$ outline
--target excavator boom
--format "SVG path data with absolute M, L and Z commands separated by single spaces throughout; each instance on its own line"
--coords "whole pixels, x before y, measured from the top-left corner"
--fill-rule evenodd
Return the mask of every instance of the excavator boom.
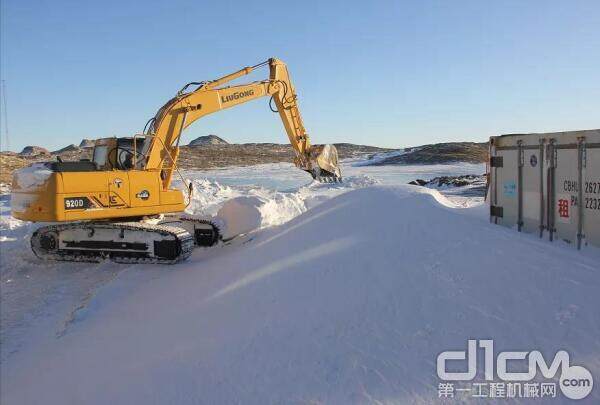
M 176 163 L 177 149 L 183 130 L 201 117 L 263 97 L 270 96 L 274 102 L 296 156 L 294 162 L 300 169 L 308 171 L 315 177 L 319 176 L 339 179 L 341 175 L 337 160 L 337 154 L 334 147 L 327 158 L 321 157 L 322 166 L 318 165 L 317 153 L 313 151 L 299 111 L 295 89 L 291 81 L 287 67 L 282 61 L 272 58 L 267 61 L 251 67 L 247 67 L 213 81 L 188 84 L 172 99 L 161 108 L 150 123 L 148 132 L 154 139 L 147 156 L 146 168 L 151 169 L 160 168 L 165 170 L 163 186 L 168 189 Z M 269 79 L 248 84 L 223 87 L 226 83 L 252 73 L 257 67 L 269 65 L 270 72 Z M 194 91 L 185 92 L 189 86 L 194 84 L 198 86 Z

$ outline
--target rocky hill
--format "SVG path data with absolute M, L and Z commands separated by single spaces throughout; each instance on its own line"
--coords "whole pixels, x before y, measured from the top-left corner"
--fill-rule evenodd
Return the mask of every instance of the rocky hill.
M 236 144 L 220 143 L 206 143 L 201 145 L 185 146 L 180 147 L 179 167 L 186 169 L 204 169 L 231 166 L 247 166 L 266 163 L 291 162 L 295 154 L 289 144 L 259 143 Z M 20 155 L 10 152 L 0 152 L 2 169 L 0 178 L 0 182 L 7 183 L 11 181 L 13 171 L 35 162 L 55 160 L 58 155 L 63 161 L 73 161 L 91 158 L 92 149 L 70 145 L 51 154 L 43 148 L 33 149 L 42 152 L 25 155 Z M 360 145 L 342 143 L 335 144 L 338 150 L 340 159 L 350 158 L 389 151 L 389 149 Z
M 247 143 L 243 144 L 215 144 L 203 145 L 203 147 L 185 146 L 180 148 L 179 166 L 186 169 L 201 168 L 213 168 L 231 166 L 245 166 L 268 163 L 285 162 L 292 162 L 294 155 L 292 147 L 287 144 L 261 143 Z M 349 144 L 335 144 L 339 154 L 340 159 L 355 157 L 363 155 L 386 151 L 387 149 L 369 146 Z
M 36 146 L 27 146 L 23 148 L 23 150 L 18 154 L 21 156 L 29 156 L 29 157 L 41 155 L 49 155 L 50 153 L 48 150 L 42 147 Z
M 206 136 L 201 136 L 191 141 L 188 145 L 188 146 L 193 147 L 197 146 L 214 145 L 225 145 L 229 143 L 216 135 L 208 135 Z
M 383 156 L 373 160 L 370 165 L 416 164 L 441 164 L 455 162 L 484 163 L 488 157 L 488 143 L 458 142 L 451 143 L 439 143 L 404 149 L 401 153 L 392 153 L 389 157 Z
M 12 178 L 12 172 L 25 166 L 29 165 L 33 160 L 22 157 L 15 153 L 7 152 L 0 152 L 0 183 L 10 183 Z
M 266 163 L 291 162 L 294 156 L 292 148 L 289 144 L 259 143 L 231 144 L 214 135 L 197 138 L 188 145 L 180 148 L 179 166 L 184 169 L 204 169 L 231 166 L 247 166 Z M 345 143 L 335 144 L 341 159 L 364 157 L 375 157 L 366 165 L 413 164 L 434 164 L 460 161 L 477 163 L 487 161 L 487 143 L 447 143 L 408 148 L 400 151 L 370 146 Z M 84 147 L 71 145 L 51 153 L 42 147 L 28 146 L 19 154 L 8 152 L 0 152 L 2 168 L 0 182 L 10 182 L 13 170 L 23 167 L 35 162 L 54 160 L 59 155 L 63 161 L 72 161 L 91 158 L 92 148 L 86 146 L 91 143 L 82 141 Z
M 79 145 L 80 148 L 93 148 L 94 146 L 94 140 L 83 138 Z
M 79 149 L 81 148 L 74 144 L 70 144 L 72 145 L 69 145 L 56 151 L 52 152 L 52 154 L 59 154 L 67 152 L 72 152 L 79 151 Z

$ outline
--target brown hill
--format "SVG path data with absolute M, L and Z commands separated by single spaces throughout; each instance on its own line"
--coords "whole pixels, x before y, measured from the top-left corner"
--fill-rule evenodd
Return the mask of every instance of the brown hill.
M 18 154 L 21 156 L 30 156 L 45 155 L 49 155 L 50 153 L 47 149 L 37 146 L 27 146 L 23 148 L 23 150 Z
M 260 143 L 250 143 L 246 144 L 206 144 L 201 147 L 189 146 L 181 146 L 178 167 L 185 169 L 205 169 L 232 166 L 245 166 L 268 163 L 285 162 L 292 162 L 294 154 L 291 146 L 286 144 Z M 82 159 L 90 159 L 92 149 L 73 147 L 69 146 L 51 154 L 43 154 L 18 156 L 10 152 L 1 152 L 2 179 L 0 181 L 6 183 L 11 181 L 13 171 L 35 162 L 55 160 L 58 155 L 65 161 L 74 161 Z M 371 153 L 380 153 L 390 150 L 371 146 L 347 144 L 336 144 L 341 159 L 360 156 Z
M 372 165 L 418 164 L 440 164 L 456 162 L 482 163 L 487 161 L 488 157 L 488 143 L 457 142 L 451 143 L 443 143 L 427 145 L 405 149 L 406 153 L 385 158 L 372 163 Z

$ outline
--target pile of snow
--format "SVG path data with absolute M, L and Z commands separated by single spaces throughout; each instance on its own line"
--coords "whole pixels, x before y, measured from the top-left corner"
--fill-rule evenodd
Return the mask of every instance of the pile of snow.
M 433 189 L 443 192 L 445 196 L 451 198 L 456 203 L 460 202 L 464 206 L 468 206 L 472 204 L 482 203 L 487 191 L 487 179 L 485 175 L 468 174 L 457 176 L 446 176 L 436 177 L 430 180 L 415 179 L 408 184 L 427 187 Z
M 560 242 L 552 243 L 488 223 L 484 207 L 460 209 L 436 191 L 414 186 L 373 186 L 347 192 L 324 202 L 280 226 L 263 229 L 216 249 L 197 249 L 188 261 L 175 266 L 131 266 L 99 289 L 73 312 L 54 338 L 37 329 L 46 339 L 11 355 L 3 364 L 1 403 L 261 403 L 429 403 L 438 399 L 438 381 L 435 366 L 438 353 L 448 350 L 464 350 L 468 338 L 493 338 L 496 350 L 538 350 L 550 356 L 560 349 L 569 351 L 572 364 L 582 364 L 595 376 L 600 375 L 599 319 L 600 249 L 590 248 L 580 252 Z M 600 401 L 600 393 L 597 389 L 587 399 Z M 477 380 L 484 381 L 483 368 L 478 369 Z
M 240 197 L 226 201 L 217 214 L 217 218 L 224 224 L 220 227 L 221 235 L 225 241 L 238 235 L 245 234 L 259 228 L 262 222 L 262 217 L 260 209 L 262 201 L 255 197 Z
M 446 176 L 436 177 L 427 181 L 420 179 L 414 181 L 408 184 L 426 186 L 440 190 L 449 189 L 454 189 L 459 187 L 472 186 L 486 186 L 486 175 L 463 175 L 461 176 Z
M 31 165 L 15 171 L 13 174 L 13 182 L 16 187 L 23 190 L 34 189 L 44 185 L 47 179 L 53 174 L 44 163 L 35 163 Z
M 192 180 L 194 190 L 191 202 L 186 211 L 190 214 L 210 217 L 217 215 L 227 201 L 231 201 L 240 198 L 251 198 L 251 200 L 240 200 L 239 204 L 246 205 L 250 203 L 260 214 L 260 218 L 256 218 L 258 227 L 266 227 L 283 224 L 300 214 L 324 201 L 351 190 L 371 186 L 379 182 L 368 176 L 363 175 L 346 177 L 343 183 L 329 183 L 323 184 L 311 181 L 309 175 L 301 174 L 305 185 L 287 190 L 275 190 L 271 188 L 246 185 L 227 186 L 222 184 L 218 181 L 205 178 L 197 178 Z M 230 226 L 238 226 L 232 223 L 233 216 L 229 219 Z

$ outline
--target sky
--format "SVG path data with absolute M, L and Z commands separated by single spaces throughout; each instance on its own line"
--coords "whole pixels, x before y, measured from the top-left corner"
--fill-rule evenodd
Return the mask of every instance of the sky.
M 129 136 L 141 132 L 146 121 L 187 82 L 209 80 L 276 56 L 288 64 L 299 98 L 304 123 L 314 143 L 347 142 L 388 147 L 400 147 L 450 141 L 485 141 L 490 135 L 600 128 L 600 1 L 586 1 L 309 1 L 129 1 L 1 0 L 1 77 L 5 84 L 7 108 L 1 115 L 1 148 L 19 151 L 26 145 L 38 145 L 54 150 L 90 137 Z M 287 142 L 279 117 L 269 110 L 267 99 L 261 99 L 200 119 L 183 134 L 182 145 L 201 135 L 215 134 L 231 142 Z M 247 80 L 268 78 L 267 69 L 252 74 Z

